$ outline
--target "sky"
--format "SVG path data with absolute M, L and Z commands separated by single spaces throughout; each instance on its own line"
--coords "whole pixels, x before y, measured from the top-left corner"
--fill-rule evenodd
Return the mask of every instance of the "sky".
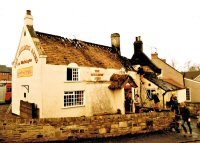
M 180 71 L 185 70 L 185 63 L 191 61 L 191 64 L 200 64 L 200 56 L 199 52 L 200 46 L 200 10 L 199 5 L 200 1 L 196 0 L 117 0 L 2 0 L 0 3 L 0 37 L 1 41 L 0 48 L 0 64 L 3 65 L 11 66 L 15 56 L 19 43 L 21 34 L 24 24 L 24 18 L 27 10 L 31 10 L 32 15 L 34 19 L 34 30 L 50 34 L 58 35 L 66 38 L 77 39 L 108 46 L 111 46 L 111 42 L 110 35 L 113 33 L 120 33 L 121 53 L 123 57 L 131 58 L 134 53 L 133 44 L 136 36 L 141 36 L 143 43 L 143 52 L 151 59 L 151 53 L 157 52 L 159 57 L 166 60 L 170 65 L 174 60 L 176 68 Z

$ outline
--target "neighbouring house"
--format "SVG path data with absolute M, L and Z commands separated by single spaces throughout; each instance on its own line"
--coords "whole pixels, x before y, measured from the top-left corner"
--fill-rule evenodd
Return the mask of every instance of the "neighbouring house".
M 7 94 L 7 90 L 6 85 L 9 84 L 9 85 L 11 84 L 12 76 L 12 68 L 10 67 L 8 67 L 4 65 L 0 65 L 0 103 L 5 103 L 7 98 L 6 95 Z
M 165 93 L 163 95 L 163 99 L 166 101 L 170 101 L 171 93 L 172 91 L 176 91 L 176 94 L 179 102 L 184 102 L 182 101 L 190 100 L 190 96 L 189 98 L 187 95 L 186 87 L 185 87 L 182 73 L 177 70 L 168 64 L 167 64 L 165 59 L 162 59 L 158 57 L 158 53 L 156 52 L 154 53 L 152 53 L 151 58 L 153 63 L 162 70 L 161 74 L 159 75 L 157 80 L 154 82 L 161 82 L 165 89 Z M 168 90 L 167 87 L 170 87 Z M 164 84 L 162 83 L 163 81 L 164 83 Z M 160 88 L 162 88 L 161 86 Z
M 8 67 L 4 65 L 0 65 L 0 82 L 2 82 L 11 81 L 12 79 L 12 68 L 10 67 Z
M 130 61 L 132 65 L 136 65 L 140 68 L 138 68 L 137 72 L 140 76 L 139 75 L 140 85 L 140 94 L 142 95 L 142 99 L 145 104 L 147 104 L 152 107 L 154 104 L 153 102 L 149 102 L 149 98 L 151 98 L 154 91 L 157 93 L 161 103 L 162 108 L 166 108 L 166 102 L 170 100 L 171 94 L 172 91 L 176 91 L 179 101 L 185 101 L 185 89 L 183 83 L 183 78 L 182 74 L 177 71 L 164 62 L 162 66 L 153 60 L 151 60 L 144 54 L 143 49 L 143 44 L 141 40 L 138 41 L 141 41 L 134 45 L 134 46 L 139 48 L 136 48 L 141 50 L 138 50 L 135 49 L 134 54 Z M 173 73 L 175 76 L 168 76 L 164 76 L 166 73 L 166 75 L 170 72 Z M 176 77 L 174 77 L 178 76 L 178 81 L 176 81 Z M 162 63 L 163 61 L 164 60 L 159 61 Z M 166 70 L 167 68 L 168 72 Z
M 192 71 L 188 72 L 184 72 L 182 73 L 184 77 L 185 86 L 187 87 L 186 91 L 187 90 L 186 94 L 187 92 L 187 98 L 191 100 L 188 101 L 195 102 L 200 102 L 200 71 Z

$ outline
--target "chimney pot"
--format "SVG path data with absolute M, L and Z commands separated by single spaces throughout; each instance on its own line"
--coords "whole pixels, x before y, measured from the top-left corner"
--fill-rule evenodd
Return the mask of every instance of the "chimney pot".
M 139 37 L 136 37 L 136 41 L 134 43 L 134 54 L 137 54 L 143 52 L 143 42 L 141 40 L 141 36 L 137 36 Z
M 24 24 L 27 25 L 33 26 L 33 16 L 31 14 L 31 10 L 26 10 L 26 14 L 24 20 Z
M 151 54 L 152 59 L 158 59 L 158 53 L 156 52 Z
M 27 10 L 26 13 L 27 15 L 31 15 L 31 10 Z

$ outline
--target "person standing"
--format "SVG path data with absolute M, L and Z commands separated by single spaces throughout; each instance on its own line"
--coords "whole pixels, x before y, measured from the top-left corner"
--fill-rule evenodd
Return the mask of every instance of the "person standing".
M 191 124 L 190 111 L 188 107 L 186 107 L 186 105 L 183 101 L 180 105 L 180 113 L 182 121 L 181 127 L 182 126 L 185 133 L 184 137 L 185 136 L 187 135 L 187 129 L 185 125 L 186 122 L 187 124 L 189 129 L 190 135 L 191 137 L 192 135 L 192 129 Z
M 172 92 L 172 95 L 170 99 L 171 109 L 172 112 L 176 111 L 175 112 L 175 114 L 178 114 L 179 112 L 178 104 L 178 100 L 176 95 L 175 92 Z
M 140 113 L 140 99 L 138 94 L 135 94 L 134 99 L 135 113 Z
M 154 100 L 154 109 L 155 111 L 159 111 L 160 109 L 160 101 L 158 97 L 158 93 L 154 92 L 153 92 L 152 96 L 152 100 Z

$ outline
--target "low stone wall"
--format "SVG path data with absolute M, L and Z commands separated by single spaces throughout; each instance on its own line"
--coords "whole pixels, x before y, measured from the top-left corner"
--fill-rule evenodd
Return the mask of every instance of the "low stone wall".
M 199 117 L 200 109 L 200 103 L 194 103 L 188 102 L 187 105 L 190 109 L 191 115 L 193 117 L 197 118 L 198 115 Z
M 115 115 L 97 116 L 87 117 L 65 118 L 39 119 L 10 119 L 4 120 L 0 119 L 0 141 L 11 142 L 13 141 L 18 142 L 36 142 L 55 141 L 74 140 L 92 138 L 99 138 L 121 136 L 121 135 L 132 134 L 145 133 L 157 131 L 162 130 L 168 128 L 173 119 L 174 115 L 172 112 L 153 112 L 149 113 L 134 114 L 122 115 Z

